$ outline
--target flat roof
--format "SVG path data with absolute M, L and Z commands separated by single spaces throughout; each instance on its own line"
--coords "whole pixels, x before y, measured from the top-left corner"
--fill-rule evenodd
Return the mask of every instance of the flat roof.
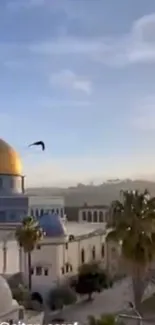
M 97 223 L 79 222 L 65 222 L 65 227 L 68 235 L 73 234 L 75 236 L 85 235 L 95 231 L 98 230 L 105 230 L 106 228 L 106 223 Z
M 96 223 L 78 222 L 71 222 L 65 221 L 64 224 L 66 229 L 67 235 L 72 235 L 76 237 L 85 236 L 86 234 L 86 236 L 96 231 L 102 232 L 102 231 L 106 230 L 107 233 L 106 223 Z M 15 240 L 15 227 L 12 229 L 7 229 L 6 224 L 5 227 L 0 227 L 0 242 L 2 242 L 4 240 Z

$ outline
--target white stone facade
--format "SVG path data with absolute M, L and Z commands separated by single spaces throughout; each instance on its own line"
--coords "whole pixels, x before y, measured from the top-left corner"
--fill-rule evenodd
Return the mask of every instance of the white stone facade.
M 72 276 L 77 274 L 79 268 L 82 264 L 94 261 L 99 262 L 114 275 L 119 271 L 119 262 L 120 250 L 114 243 L 110 245 L 106 243 L 106 238 L 107 232 L 104 224 L 99 230 L 98 225 L 90 224 L 90 227 L 84 227 L 83 224 L 75 223 L 67 223 L 66 227 L 68 236 L 61 238 L 50 238 L 46 237 L 37 247 L 32 253 L 32 291 L 40 293 L 42 297 L 46 296 L 46 293 L 54 286 L 66 280 Z M 28 280 L 27 258 L 26 254 L 19 248 L 17 242 L 8 236 L 7 231 L 6 232 L 4 241 L 4 230 L 0 230 L 0 235 L 3 231 L 3 238 L 0 239 L 0 272 L 7 275 L 16 273 L 17 272 L 22 272 Z M 10 237 L 13 236 L 13 230 Z M 115 254 L 113 253 L 115 248 Z

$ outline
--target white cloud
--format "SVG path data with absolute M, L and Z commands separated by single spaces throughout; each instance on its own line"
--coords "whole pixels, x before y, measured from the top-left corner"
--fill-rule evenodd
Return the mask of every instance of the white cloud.
M 76 75 L 76 74 L 69 70 L 64 70 L 52 75 L 50 81 L 51 85 L 52 85 L 64 88 L 76 90 L 80 90 L 80 91 L 84 92 L 89 95 L 91 92 L 91 90 L 92 86 L 90 81 L 83 77 L 79 76 Z
M 109 38 L 108 41 L 108 47 L 106 51 L 104 49 L 95 57 L 104 63 L 116 65 L 122 65 L 138 63 L 151 62 L 155 62 L 155 38 L 154 34 L 155 26 L 155 14 L 150 14 L 152 15 L 144 16 L 133 23 L 132 27 L 129 33 L 120 38 L 113 40 Z
M 31 45 L 30 50 L 38 53 L 47 55 L 56 54 L 85 54 L 91 56 L 95 60 L 99 61 L 105 64 L 120 66 L 130 64 L 141 62 L 155 62 L 155 36 L 154 32 L 155 28 L 155 13 L 150 15 L 144 16 L 133 23 L 130 30 L 128 34 L 123 35 L 116 38 L 111 37 L 106 35 L 101 38 L 91 38 L 87 39 L 81 38 L 75 38 L 67 37 L 59 38 L 56 40 L 43 42 Z
M 154 131 L 155 129 L 155 98 L 154 96 L 150 96 L 150 97 L 143 98 L 137 102 L 136 103 L 133 109 L 133 115 L 134 115 L 132 119 L 131 124 L 137 129 L 145 131 Z

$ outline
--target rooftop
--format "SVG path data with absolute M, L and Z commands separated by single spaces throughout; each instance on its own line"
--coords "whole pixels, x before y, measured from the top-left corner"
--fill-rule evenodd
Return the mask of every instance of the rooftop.
M 97 230 L 105 230 L 106 228 L 106 223 L 94 223 L 80 222 L 82 223 L 76 222 L 65 222 L 65 226 L 67 234 L 69 235 L 73 234 L 75 236 L 86 235 Z
M 105 229 L 107 234 L 106 225 L 106 223 L 94 223 L 80 222 L 71 222 L 65 221 L 67 222 L 64 222 L 64 230 L 67 235 L 73 235 L 78 241 L 78 238 L 82 236 L 84 237 L 88 237 L 94 232 L 99 233 L 104 232 Z M 15 239 L 14 232 L 15 226 L 11 228 L 6 230 L 6 224 L 3 229 L 1 226 L 0 231 L 0 242 L 2 242 L 4 240 L 13 240 Z M 46 216 L 45 214 L 45 220 L 44 218 L 45 223 L 45 225 L 43 221 L 43 226 L 47 226 L 48 231 L 49 229 L 50 231 L 52 225 L 52 230 L 50 236 L 55 237 L 56 230 L 58 233 L 62 235 L 62 229 L 60 229 L 60 225 L 57 226 L 57 223 L 55 229 L 55 221 L 50 222 L 51 224 L 50 228 L 49 225 L 49 221 L 48 215 Z M 42 227 L 45 228 L 47 228 L 46 227 Z M 61 221 L 62 222 L 63 224 L 63 221 Z

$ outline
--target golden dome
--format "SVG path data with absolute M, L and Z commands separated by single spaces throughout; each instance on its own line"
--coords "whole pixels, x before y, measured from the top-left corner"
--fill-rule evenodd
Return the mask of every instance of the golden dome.
M 18 155 L 11 146 L 4 141 L 5 140 L 0 139 L 0 174 L 11 175 L 21 175 L 22 171 L 22 166 L 20 158 Z

